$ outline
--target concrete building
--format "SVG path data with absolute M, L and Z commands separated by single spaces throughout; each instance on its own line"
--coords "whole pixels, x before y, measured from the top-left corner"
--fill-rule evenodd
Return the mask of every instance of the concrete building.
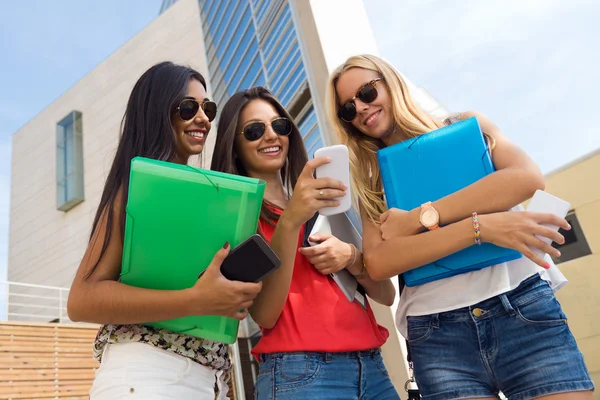
M 598 268 L 600 260 L 600 149 L 551 173 L 546 175 L 546 191 L 570 202 L 572 208 L 567 218 L 573 230 L 564 232 L 566 243 L 557 247 L 561 252 L 561 258 L 555 261 L 570 283 L 556 293 L 569 320 L 569 325 L 583 354 L 592 378 L 596 383 L 600 382 L 600 319 L 600 272 Z M 598 389 L 595 393 L 595 399 L 600 399 Z
M 325 86 L 330 72 L 353 53 L 379 53 L 361 0 L 164 0 L 158 18 L 104 61 L 13 135 L 8 280 L 14 282 L 69 288 L 86 246 L 93 218 L 114 153 L 119 135 L 119 128 L 129 94 L 135 82 L 146 69 L 159 61 L 168 60 L 192 66 L 207 76 L 210 96 L 222 105 L 236 90 L 256 85 L 268 86 L 288 108 L 299 126 L 310 155 L 316 148 L 336 142 L 327 126 L 324 111 Z M 600 313 L 600 272 L 593 267 L 600 261 L 600 186 L 592 182 L 600 182 L 600 152 L 547 175 L 547 191 L 571 202 L 573 210 L 569 217 L 574 228 L 561 248 L 562 256 L 559 266 L 571 283 L 557 293 L 569 318 L 569 323 L 585 356 L 593 379 L 600 380 L 600 323 L 594 317 Z M 250 321 L 241 325 L 240 339 L 234 349 L 237 399 L 249 398 L 257 370 L 248 352 L 259 336 L 257 327 Z M 401 395 L 407 375 L 403 355 L 403 341 L 394 328 L 392 309 L 373 305 L 378 321 L 390 330 L 391 336 L 383 349 L 384 358 L 393 381 Z M 411 90 L 425 110 L 442 116 L 448 112 L 425 91 L 407 79 Z M 338 32 L 361 25 L 361 34 L 348 41 L 340 41 Z M 202 162 L 206 168 L 211 157 L 215 138 L 214 129 L 208 140 Z M 9 319 L 27 319 L 22 304 L 9 308 Z M 50 314 L 46 320 L 62 319 L 63 315 Z M 43 295 L 45 289 L 39 287 L 36 295 Z
M 327 127 L 324 111 L 324 90 L 330 71 L 351 55 L 361 53 L 379 54 L 362 0 L 249 0 L 245 1 L 189 0 L 165 0 L 155 20 L 26 124 L 13 136 L 8 278 L 10 282 L 68 288 L 86 248 L 93 219 L 120 134 L 120 125 L 128 97 L 135 82 L 144 71 L 157 62 L 168 60 L 194 67 L 207 77 L 209 96 L 222 105 L 236 90 L 262 84 L 274 92 L 294 117 L 303 136 L 309 154 L 319 147 L 337 142 Z M 249 321 L 241 325 L 240 339 L 233 349 L 238 399 L 250 395 L 257 370 L 249 352 L 260 334 L 255 324 Z M 374 309 L 379 322 L 390 330 L 391 336 L 382 351 L 395 386 L 402 392 L 407 376 L 401 340 L 394 327 L 392 309 L 375 305 Z M 39 315 L 26 312 L 26 305 L 9 297 L 9 319 L 40 320 Z M 428 111 L 444 114 L 445 110 L 423 90 L 409 83 L 417 98 Z M 65 320 L 64 305 L 67 293 L 59 290 L 58 306 L 47 307 L 46 321 Z M 337 31 L 361 25 L 361 34 L 352 41 L 338 41 Z M 200 165 L 207 167 L 212 154 L 215 138 L 214 131 L 208 139 Z M 26 295 L 35 289 L 37 297 L 52 290 L 44 287 L 18 287 L 10 293 Z M 332 12 L 343 12 L 343 18 L 331 18 Z

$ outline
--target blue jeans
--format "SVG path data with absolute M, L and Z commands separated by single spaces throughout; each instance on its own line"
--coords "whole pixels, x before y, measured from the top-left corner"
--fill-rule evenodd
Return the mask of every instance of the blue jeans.
M 376 400 L 400 399 L 389 377 L 379 350 L 341 353 L 329 353 L 305 352 L 265 354 L 261 356 L 260 368 L 255 388 L 255 400 L 289 400 L 296 399 L 343 400 L 347 399 Z
M 481 302 L 473 306 L 438 314 L 407 317 L 408 335 L 417 384 L 424 400 L 441 400 L 480 397 L 495 397 L 499 391 L 512 400 L 519 400 L 566 392 L 594 390 L 594 386 L 561 307 L 548 284 L 536 274 L 523 282 L 514 290 Z

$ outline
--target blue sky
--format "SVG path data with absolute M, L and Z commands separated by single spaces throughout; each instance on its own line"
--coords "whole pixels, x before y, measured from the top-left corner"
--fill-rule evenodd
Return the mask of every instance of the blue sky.
M 113 0 L 93 1 L 62 0 L 56 1 L 35 0 L 31 1 L 4 1 L 0 7 L 2 19 L 0 26 L 0 53 L 2 61 L 0 65 L 0 282 L 6 279 L 7 259 L 11 147 L 11 135 L 149 23 L 157 16 L 160 8 L 161 0 Z M 0 304 L 3 302 L 3 293 L 0 286 Z M 3 309 L 0 305 L 0 320 Z
M 416 84 L 424 87 L 447 108 L 454 111 L 474 109 L 488 115 L 502 128 L 506 135 L 529 153 L 545 173 L 600 147 L 600 137 L 596 129 L 598 107 L 595 101 L 600 90 L 600 78 L 598 73 L 600 41 L 600 3 L 590 0 L 505 0 L 500 7 L 493 7 L 496 3 L 467 0 L 448 2 L 444 0 L 364 0 L 381 53 Z M 49 1 L 38 0 L 25 2 L 9 1 L 2 5 L 3 22 L 0 26 L 0 164 L 0 282 L 5 278 L 7 259 L 9 190 L 10 186 L 10 141 L 13 133 L 155 18 L 160 8 L 161 0 L 110 0 L 87 2 L 73 0 Z

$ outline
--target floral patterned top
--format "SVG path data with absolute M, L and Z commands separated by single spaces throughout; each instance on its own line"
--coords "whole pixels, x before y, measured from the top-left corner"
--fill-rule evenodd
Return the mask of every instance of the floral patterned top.
M 228 346 L 222 343 L 208 340 L 142 325 L 105 325 L 100 328 L 94 343 L 94 359 L 101 361 L 103 351 L 107 343 L 120 343 L 135 342 L 146 343 L 191 359 L 193 361 L 216 370 L 230 371 L 231 367 L 231 362 L 228 352 Z

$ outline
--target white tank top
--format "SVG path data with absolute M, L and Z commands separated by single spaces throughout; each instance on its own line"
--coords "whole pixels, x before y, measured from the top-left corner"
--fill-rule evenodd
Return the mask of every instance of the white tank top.
M 544 258 L 551 266 L 549 270 L 544 269 L 525 257 L 479 270 L 462 274 L 413 287 L 404 287 L 400 297 L 396 314 L 396 325 L 400 333 L 407 339 L 407 330 L 406 317 L 440 313 L 474 305 L 482 301 L 507 292 L 516 288 L 523 281 L 538 272 L 544 280 L 548 281 L 551 287 L 556 291 L 566 284 L 567 280 L 548 255 Z M 519 204 L 510 211 L 524 211 L 523 207 Z

